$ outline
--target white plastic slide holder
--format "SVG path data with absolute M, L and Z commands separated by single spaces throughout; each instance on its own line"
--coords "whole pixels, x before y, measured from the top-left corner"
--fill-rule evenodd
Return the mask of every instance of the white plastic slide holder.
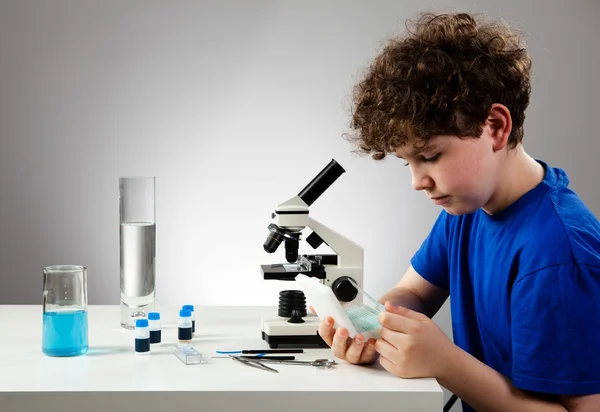
M 328 316 L 332 317 L 335 321 L 334 328 L 343 327 L 347 329 L 352 339 L 358 332 L 350 320 L 345 311 L 333 293 L 332 289 L 322 284 L 316 279 L 302 274 L 298 274 L 295 279 L 312 307 L 313 307 L 321 321 Z

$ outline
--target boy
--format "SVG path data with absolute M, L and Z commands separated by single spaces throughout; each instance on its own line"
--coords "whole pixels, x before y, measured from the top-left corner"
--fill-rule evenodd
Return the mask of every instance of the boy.
M 350 340 L 346 329 L 334 330 L 332 319 L 325 318 L 318 332 L 332 348 L 334 355 L 351 363 L 373 363 L 378 357 L 383 368 L 402 378 L 432 377 L 463 400 L 464 411 L 600 411 L 600 223 L 569 187 L 566 172 L 529 157 L 522 145 L 525 111 L 529 102 L 531 61 L 518 36 L 504 25 L 477 20 L 469 14 L 423 15 L 404 37 L 391 42 L 373 62 L 366 76 L 355 88 L 352 126 L 359 149 L 378 160 L 391 153 L 405 161 L 411 172 L 413 189 L 424 191 L 430 199 L 443 209 L 426 240 L 411 260 L 411 266 L 396 287 L 380 298 L 388 310 L 380 315 L 381 339 L 364 342 L 362 335 Z M 450 295 L 455 344 L 430 320 Z

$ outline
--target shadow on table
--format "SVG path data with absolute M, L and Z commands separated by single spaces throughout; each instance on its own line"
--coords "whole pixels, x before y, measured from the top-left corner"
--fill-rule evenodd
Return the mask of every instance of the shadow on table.
M 94 356 L 113 355 L 119 353 L 130 352 L 132 349 L 121 347 L 99 346 L 94 347 L 90 347 L 88 351 L 85 356 Z

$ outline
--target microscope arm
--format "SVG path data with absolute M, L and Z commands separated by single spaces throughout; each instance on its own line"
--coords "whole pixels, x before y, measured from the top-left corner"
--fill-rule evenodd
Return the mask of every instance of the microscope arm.
M 315 232 L 333 251 L 337 253 L 337 257 L 338 267 L 351 268 L 363 268 L 363 248 L 349 239 L 334 231 L 325 225 L 309 216 L 308 217 L 307 226 Z
M 337 255 L 337 265 L 326 266 L 326 276 L 322 283 L 331 287 L 343 308 L 357 300 L 362 303 L 362 293 L 356 294 L 356 289 L 352 287 L 348 288 L 348 281 L 343 279 L 347 277 L 352 278 L 361 289 L 363 286 L 363 248 L 355 243 L 316 220 L 308 216 L 306 226 L 313 230 Z

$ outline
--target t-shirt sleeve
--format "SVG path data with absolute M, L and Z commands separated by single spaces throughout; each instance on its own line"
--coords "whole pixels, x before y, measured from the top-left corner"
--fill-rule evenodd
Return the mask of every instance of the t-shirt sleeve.
M 416 253 L 411 260 L 411 265 L 419 275 L 431 283 L 439 287 L 449 290 L 448 259 L 448 237 L 449 215 L 443 210 L 438 217 L 431 231 Z
M 598 353 L 600 346 L 600 268 L 573 264 L 551 266 L 530 274 L 517 281 L 512 289 L 511 302 L 511 322 L 513 367 L 512 372 L 513 384 L 519 389 L 545 393 L 571 395 L 582 395 L 600 393 L 600 357 Z

